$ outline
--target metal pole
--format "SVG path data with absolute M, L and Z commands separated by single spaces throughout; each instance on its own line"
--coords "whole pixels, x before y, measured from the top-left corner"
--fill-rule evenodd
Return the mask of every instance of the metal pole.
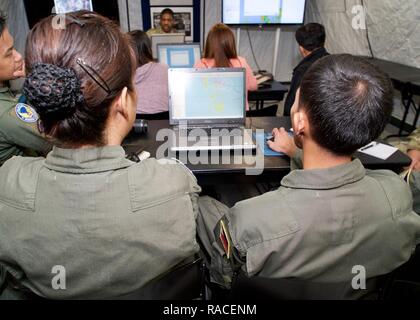
M 273 64 L 272 72 L 274 79 L 276 74 L 278 56 L 279 52 L 279 46 L 280 42 L 281 28 L 277 28 L 276 30 L 275 43 L 274 51 Z
M 237 49 L 237 53 L 239 56 L 240 50 L 240 36 L 241 30 L 239 26 L 237 29 L 236 39 L 237 43 L 236 42 Z

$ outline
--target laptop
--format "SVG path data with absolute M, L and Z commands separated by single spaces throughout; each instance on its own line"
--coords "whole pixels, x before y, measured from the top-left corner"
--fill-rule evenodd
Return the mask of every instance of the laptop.
M 251 130 L 245 130 L 246 118 L 246 72 L 244 68 L 221 68 L 205 69 L 183 68 L 172 68 L 168 70 L 169 92 L 169 103 L 170 123 L 177 137 L 171 142 L 170 150 L 174 152 L 186 151 L 237 150 L 250 150 L 255 151 L 256 147 Z
M 201 47 L 199 43 L 190 43 L 186 44 L 157 44 L 158 60 L 159 62 L 167 65 L 171 68 L 190 68 L 194 67 L 195 63 L 201 59 Z
M 158 53 L 157 48 L 158 44 L 181 44 L 185 43 L 185 33 L 165 33 L 163 34 L 153 34 L 151 35 L 152 49 L 153 58 L 156 59 L 158 58 Z

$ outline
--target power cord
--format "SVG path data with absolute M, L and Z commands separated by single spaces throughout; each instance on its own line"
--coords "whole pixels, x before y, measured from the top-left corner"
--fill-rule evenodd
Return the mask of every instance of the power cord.
M 128 30 L 130 33 L 131 29 L 130 17 L 129 6 L 129 2 L 130 1 L 126 0 L 126 4 L 127 18 L 127 22 Z
M 258 69 L 258 72 L 261 72 L 261 68 L 260 68 L 256 58 L 252 43 L 251 38 L 249 33 L 249 29 L 246 29 L 249 42 L 253 58 L 256 65 Z
M 370 39 L 368 26 L 367 21 L 367 7 L 365 5 L 364 0 L 361 0 L 361 3 L 363 7 L 364 11 L 364 15 L 366 31 L 367 40 L 371 56 L 371 58 L 375 58 L 374 57 L 373 51 Z

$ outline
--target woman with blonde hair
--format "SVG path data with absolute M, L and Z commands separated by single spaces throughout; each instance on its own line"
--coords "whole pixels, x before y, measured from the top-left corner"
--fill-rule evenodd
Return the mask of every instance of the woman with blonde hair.
M 257 90 L 258 86 L 257 81 L 251 69 L 246 60 L 242 57 L 238 56 L 235 44 L 235 38 L 231 29 L 223 23 L 218 23 L 212 27 L 207 37 L 203 59 L 196 63 L 195 68 L 246 68 L 246 87 L 247 91 Z M 247 100 L 246 110 L 249 110 L 249 105 Z

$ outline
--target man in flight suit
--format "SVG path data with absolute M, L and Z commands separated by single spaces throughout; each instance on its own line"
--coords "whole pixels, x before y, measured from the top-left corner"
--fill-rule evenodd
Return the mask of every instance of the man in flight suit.
M 304 78 L 292 110 L 292 122 L 295 135 L 292 139 L 283 128 L 273 130 L 274 142 L 269 142 L 270 148 L 288 154 L 302 170 L 294 170 L 281 181 L 281 186 L 278 190 L 238 203 L 231 210 L 209 198 L 202 199 L 200 204 L 199 235 L 210 256 L 210 269 L 213 281 L 225 287 L 230 287 L 234 268 L 241 269 L 248 276 L 259 276 L 268 278 L 295 279 L 313 283 L 348 283 L 348 298 L 359 297 L 364 293 L 351 288 L 354 268 L 360 266 L 365 270 L 367 280 L 390 273 L 409 259 L 420 240 L 420 217 L 412 211 L 412 198 L 408 185 L 397 175 L 387 170 L 375 171 L 366 170 L 358 159 L 353 159 L 352 155 L 361 147 L 378 138 L 384 128 L 391 113 L 393 104 L 393 91 L 391 82 L 387 76 L 363 59 L 346 55 L 327 56 L 311 67 Z
M 8 30 L 3 13 L 0 12 L 0 110 L 0 166 L 7 160 L 13 156 L 18 155 L 45 155 L 51 148 L 50 144 L 40 135 L 37 126 L 38 116 L 34 109 L 23 103 L 19 103 L 15 96 L 8 87 L 8 81 L 24 77 L 24 62 L 21 55 L 14 49 L 14 41 Z

